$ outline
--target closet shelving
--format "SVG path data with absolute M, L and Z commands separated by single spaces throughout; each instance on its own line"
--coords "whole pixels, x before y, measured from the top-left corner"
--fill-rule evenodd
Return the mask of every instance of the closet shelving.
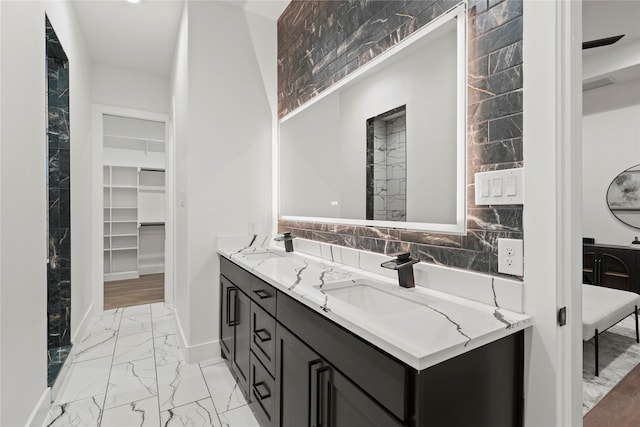
M 104 281 L 138 278 L 140 275 L 164 272 L 165 204 L 165 130 L 164 123 L 131 118 L 105 115 L 103 119 L 104 202 Z
M 138 226 L 138 183 L 139 177 L 138 168 L 133 167 L 105 165 L 103 169 L 104 195 L 104 270 L 105 280 L 113 280 L 138 278 L 138 249 L 139 245 Z

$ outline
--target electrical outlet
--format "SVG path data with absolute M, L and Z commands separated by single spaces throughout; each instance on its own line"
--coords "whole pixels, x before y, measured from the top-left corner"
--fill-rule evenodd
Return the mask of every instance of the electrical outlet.
M 249 221 L 248 224 L 248 233 L 249 235 L 253 235 L 256 234 L 256 222 L 254 221 Z
M 523 276 L 523 241 L 519 239 L 498 239 L 498 272 L 511 275 L 519 276 Z

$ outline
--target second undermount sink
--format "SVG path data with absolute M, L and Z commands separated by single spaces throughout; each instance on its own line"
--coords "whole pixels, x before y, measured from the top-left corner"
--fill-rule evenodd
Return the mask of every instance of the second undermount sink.
M 399 296 L 384 289 L 385 285 L 380 285 L 364 280 L 357 280 L 353 281 L 340 282 L 316 287 L 326 294 L 342 301 L 364 311 L 382 316 L 405 312 L 411 310 L 422 308 L 424 305 Z

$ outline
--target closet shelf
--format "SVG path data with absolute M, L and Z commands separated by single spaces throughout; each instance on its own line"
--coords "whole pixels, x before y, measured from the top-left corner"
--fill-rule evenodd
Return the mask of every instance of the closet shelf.
M 139 188 L 140 191 L 159 192 L 164 192 L 165 190 L 164 186 L 142 186 L 142 184 Z
M 111 138 L 136 141 L 146 142 L 165 143 L 165 141 L 160 139 L 148 138 L 129 136 L 118 135 L 114 134 L 104 134 L 104 137 Z

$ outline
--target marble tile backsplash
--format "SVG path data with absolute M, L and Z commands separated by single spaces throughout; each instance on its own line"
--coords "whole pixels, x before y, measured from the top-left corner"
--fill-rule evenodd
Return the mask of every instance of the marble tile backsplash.
M 387 254 L 400 251 L 409 251 L 422 261 L 497 275 L 497 238 L 523 239 L 523 205 L 508 205 L 496 207 L 474 205 L 474 176 L 475 172 L 523 167 L 522 91 L 523 73 L 522 46 L 522 0 L 469 0 L 467 4 L 468 28 L 467 173 L 467 235 L 432 234 L 419 231 L 305 222 L 279 221 L 279 232 L 291 231 L 293 235 L 307 239 L 358 249 Z M 342 1 L 330 2 L 293 0 L 278 20 L 278 110 L 281 117 L 323 91 L 357 68 L 458 4 L 458 1 L 366 1 L 362 2 Z

